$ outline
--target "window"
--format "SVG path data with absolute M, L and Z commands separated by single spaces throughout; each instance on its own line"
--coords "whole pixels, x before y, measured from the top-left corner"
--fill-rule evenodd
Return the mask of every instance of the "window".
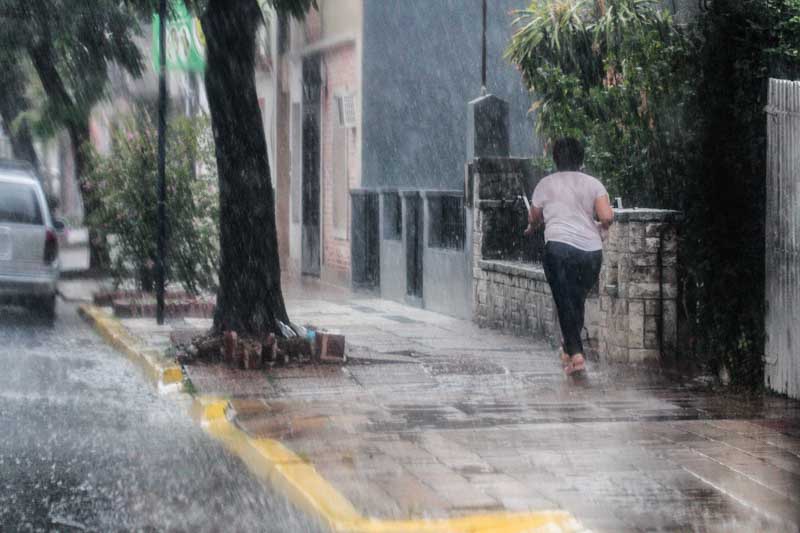
M 336 106 L 337 120 L 340 127 L 349 128 L 353 128 L 356 126 L 356 122 L 355 99 L 353 94 L 344 94 L 336 97 Z
M 0 183 L 0 222 L 27 224 L 38 225 L 42 225 L 43 221 L 38 199 L 34 188 L 28 185 L 17 183 Z
M 429 221 L 429 246 L 435 248 L 441 248 L 459 250 L 463 250 L 465 237 L 465 212 L 463 200 L 463 196 L 451 195 L 428 195 Z
M 399 194 L 395 193 L 385 193 L 383 196 L 384 200 L 383 211 L 383 222 L 384 230 L 383 238 L 387 240 L 401 240 L 402 236 L 402 217 L 401 202 Z

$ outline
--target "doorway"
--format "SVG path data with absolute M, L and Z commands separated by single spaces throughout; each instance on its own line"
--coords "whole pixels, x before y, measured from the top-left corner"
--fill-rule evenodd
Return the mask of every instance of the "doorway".
M 303 95 L 302 106 L 303 112 L 302 135 L 302 218 L 301 241 L 301 270 L 303 274 L 319 277 L 320 271 L 320 155 L 321 148 L 320 141 L 321 86 L 320 65 L 319 55 L 303 59 Z

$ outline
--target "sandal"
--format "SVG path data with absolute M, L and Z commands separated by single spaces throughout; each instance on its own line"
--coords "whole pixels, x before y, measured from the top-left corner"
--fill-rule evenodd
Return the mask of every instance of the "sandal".
M 576 373 L 585 371 L 585 360 L 582 354 L 578 353 L 571 357 L 569 365 L 565 368 L 565 372 L 569 375 Z
M 563 347 L 561 348 L 560 349 L 560 357 L 563 369 L 566 371 L 566 370 L 570 365 L 571 364 L 569 355 L 564 351 Z

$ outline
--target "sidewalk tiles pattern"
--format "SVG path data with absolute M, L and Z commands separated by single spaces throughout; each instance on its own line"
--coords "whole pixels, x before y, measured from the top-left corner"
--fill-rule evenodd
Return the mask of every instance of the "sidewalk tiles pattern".
M 293 290 L 286 301 L 293 319 L 346 334 L 350 361 L 346 366 L 286 367 L 261 374 L 195 364 L 184 369 L 196 388 L 206 394 L 230 397 L 237 426 L 254 437 L 276 439 L 313 466 L 363 514 L 389 519 L 458 517 L 471 514 L 562 509 L 570 512 L 585 526 L 598 531 L 797 531 L 800 523 L 800 403 L 772 396 L 740 397 L 594 364 L 586 384 L 569 383 L 563 378 L 555 352 L 543 343 L 480 329 L 469 322 L 383 300 L 348 294 Z M 151 320 L 129 319 L 123 325 L 151 348 L 165 349 L 172 328 L 208 328 L 210 322 L 191 318 L 158 328 Z

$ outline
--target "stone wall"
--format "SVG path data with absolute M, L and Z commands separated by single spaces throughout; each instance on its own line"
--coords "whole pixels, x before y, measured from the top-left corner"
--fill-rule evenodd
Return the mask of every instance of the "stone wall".
M 615 223 L 604 246 L 604 259 L 599 282 L 587 300 L 584 339 L 587 351 L 594 350 L 604 359 L 615 362 L 655 363 L 673 354 L 677 343 L 677 227 L 681 217 L 677 212 L 647 209 L 615 210 Z M 547 339 L 556 347 L 561 337 L 552 297 L 540 263 L 542 240 L 522 238 L 526 217 L 524 203 L 517 198 L 523 187 L 528 195 L 540 178 L 527 159 L 477 159 L 470 167 L 473 214 L 473 318 L 479 325 Z
M 604 261 L 599 284 L 599 327 L 596 333 L 601 353 L 614 354 L 614 359 L 624 362 L 657 362 L 664 356 L 672 356 L 677 345 L 677 227 L 680 220 L 679 214 L 673 211 L 642 209 L 615 210 L 615 220 L 604 248 Z

